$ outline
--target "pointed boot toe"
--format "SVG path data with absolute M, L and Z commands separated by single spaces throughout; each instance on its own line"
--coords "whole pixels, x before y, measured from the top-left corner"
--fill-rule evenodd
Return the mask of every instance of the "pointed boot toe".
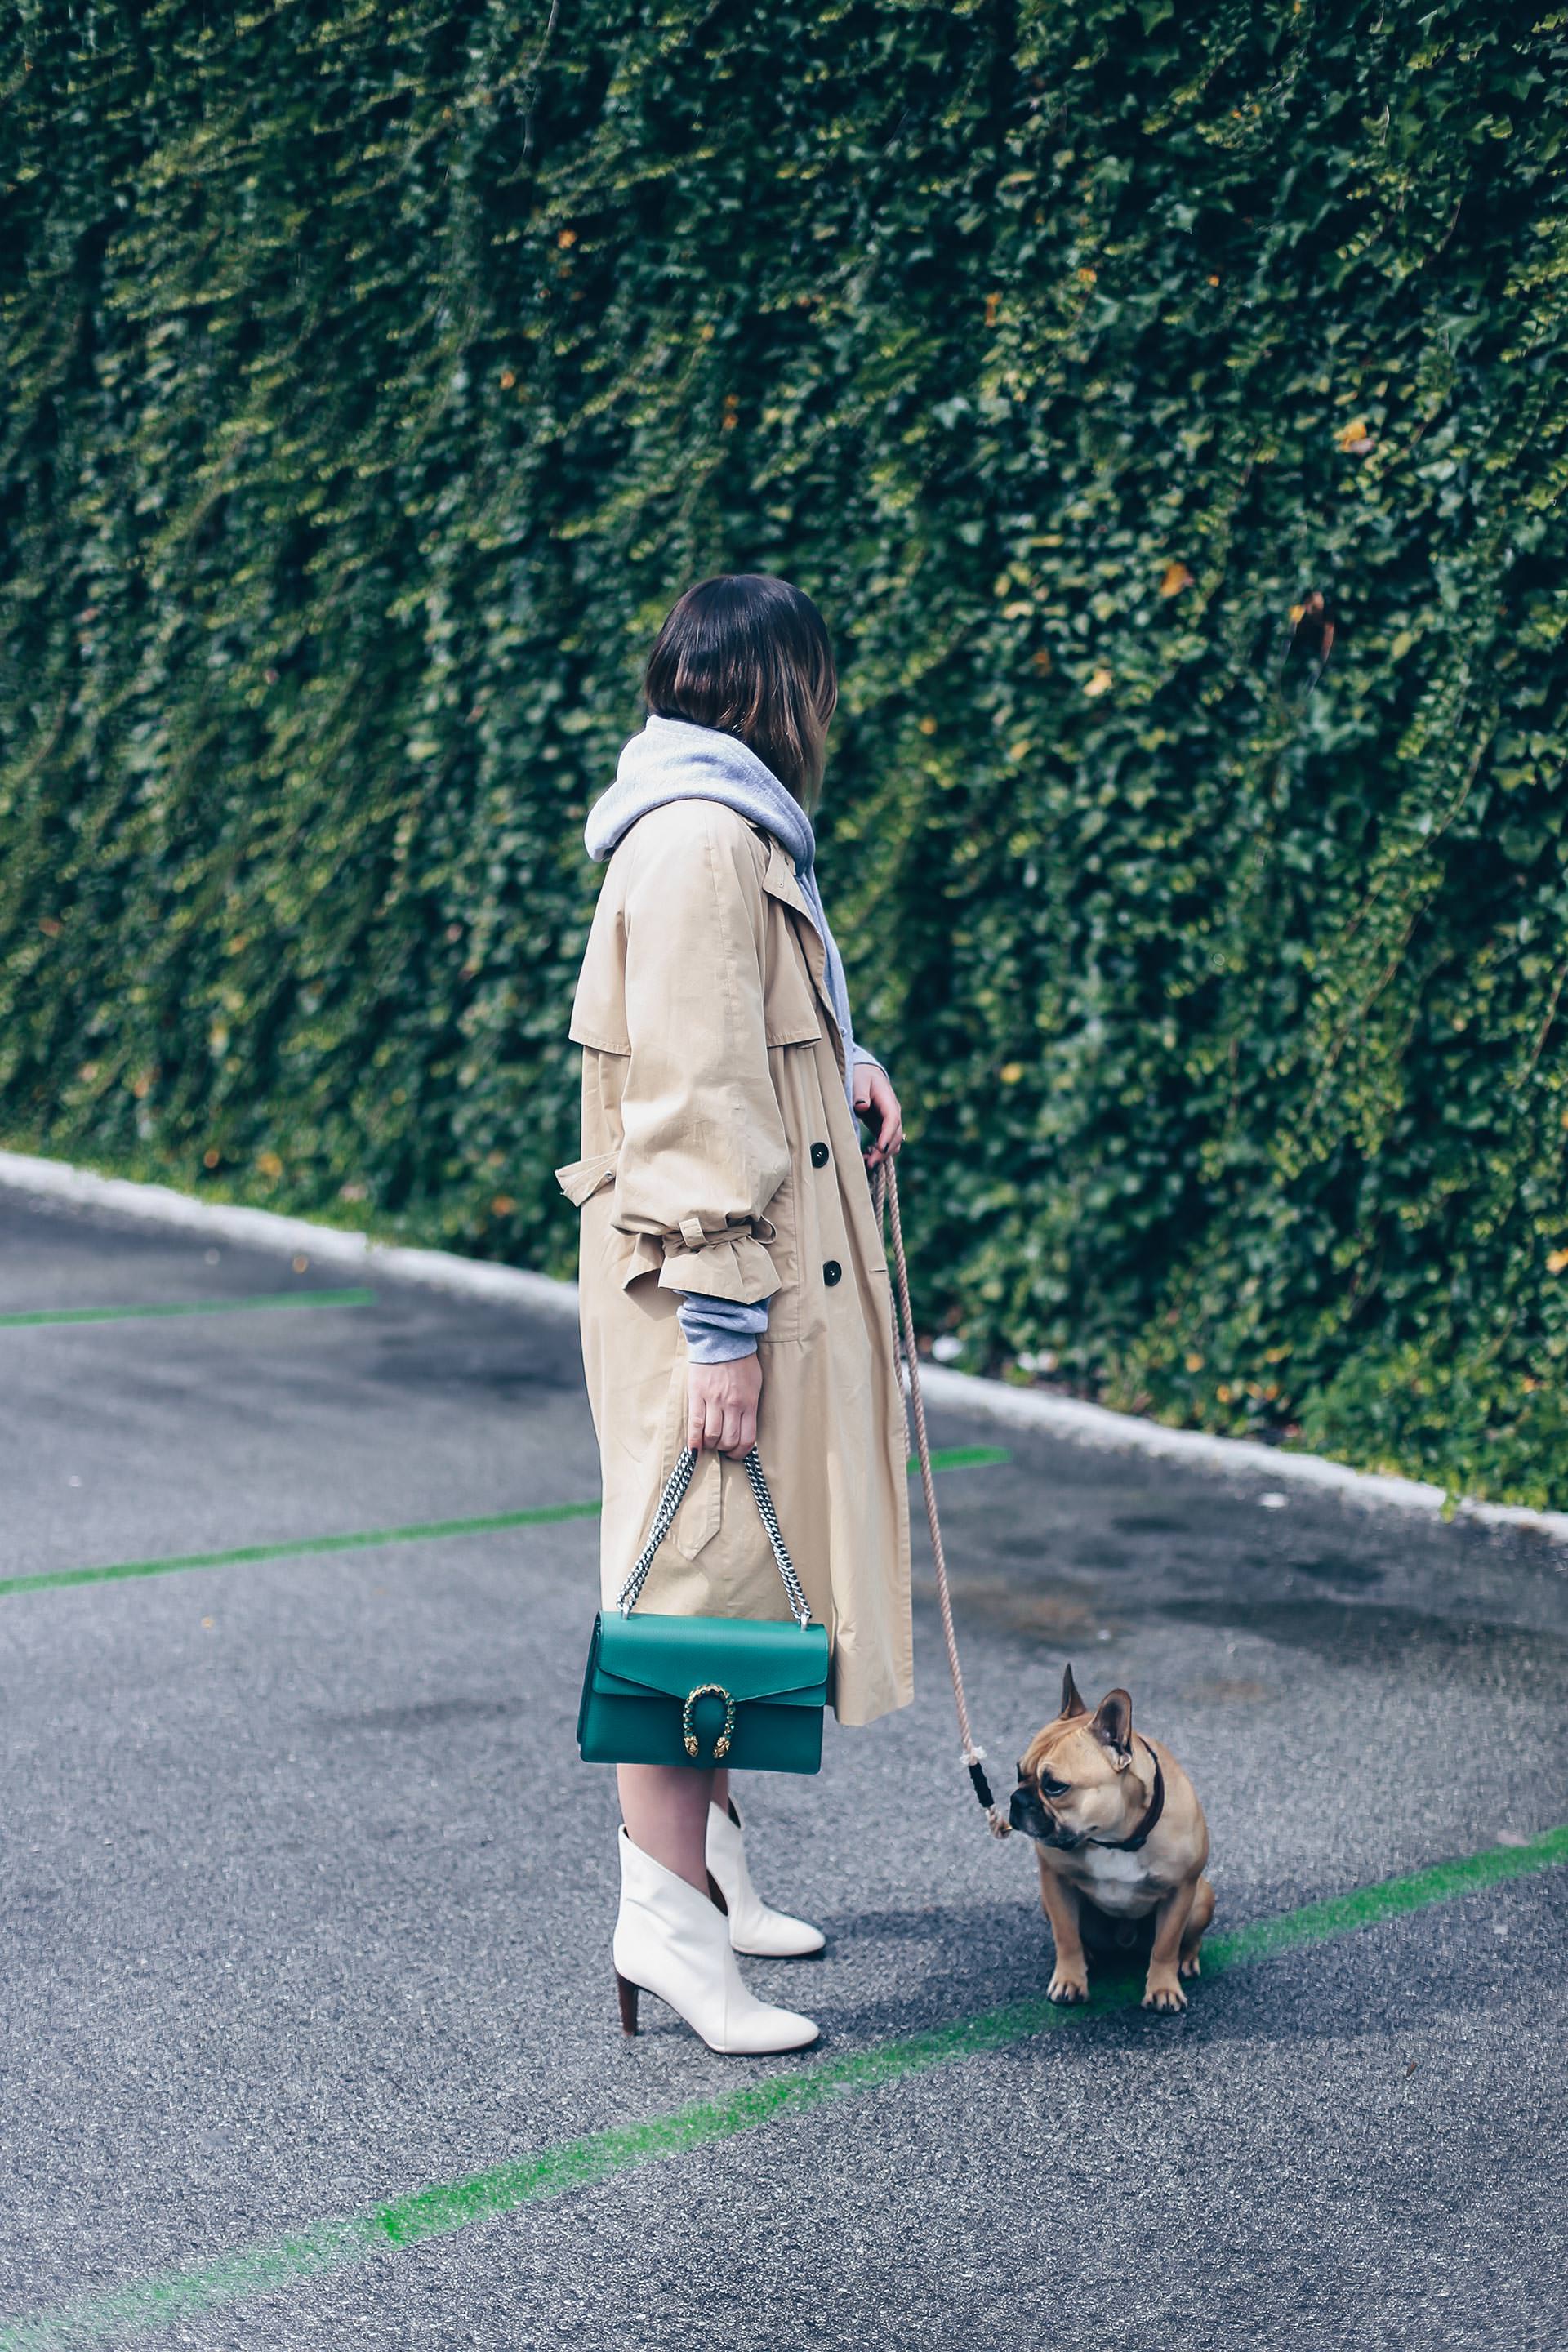
M 821 1930 L 807 1922 L 772 1907 L 759 1896 L 751 1878 L 741 1820 L 732 1804 L 728 1811 L 710 1803 L 706 1835 L 706 1865 L 728 1916 L 730 1943 L 736 1952 L 751 1956 L 777 1958 L 815 1956 L 823 1950 L 826 1939 Z
M 780 2007 L 755 2002 L 754 2016 L 737 2019 L 731 2029 L 734 2037 L 724 2045 L 731 2054 L 760 2054 L 784 2052 L 807 2047 L 818 2041 L 821 2028 L 808 2016 Z

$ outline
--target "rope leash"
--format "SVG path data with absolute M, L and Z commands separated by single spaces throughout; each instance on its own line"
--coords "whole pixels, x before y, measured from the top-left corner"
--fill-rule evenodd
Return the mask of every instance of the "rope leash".
M 891 1260 L 895 1276 L 894 1340 L 902 1363 L 904 1383 L 910 1408 L 935 1568 L 938 1600 L 962 1744 L 961 1754 L 993 1836 L 1004 1838 L 1011 1834 L 1011 1824 L 998 1812 L 984 1767 L 984 1751 L 975 1743 L 970 1721 L 953 1621 L 944 1550 L 941 1531 L 920 1379 L 918 1352 L 901 1229 L 896 1172 L 892 1160 L 885 1160 L 871 1174 L 872 1195 L 880 1231 L 885 1205 L 890 1213 Z

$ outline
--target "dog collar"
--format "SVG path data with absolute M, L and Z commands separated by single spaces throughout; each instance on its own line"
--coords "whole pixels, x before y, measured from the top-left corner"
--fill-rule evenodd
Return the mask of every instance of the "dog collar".
M 1156 1752 L 1145 1739 L 1144 1744 L 1154 1764 L 1154 1778 L 1152 1790 L 1148 1807 L 1132 1833 L 1121 1841 L 1108 1841 L 1091 1837 L 1088 1842 L 1108 1850 L 1136 1851 L 1142 1846 L 1157 1824 L 1163 1812 L 1165 1794 L 1163 1769 Z

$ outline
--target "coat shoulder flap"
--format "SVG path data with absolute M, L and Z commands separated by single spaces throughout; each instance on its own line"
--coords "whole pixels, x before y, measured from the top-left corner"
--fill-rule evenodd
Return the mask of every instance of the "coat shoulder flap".
M 626 944 L 624 913 L 624 877 L 616 877 L 613 858 L 597 902 L 575 988 L 568 1033 L 571 1041 L 623 1055 L 631 1053 L 626 1006 Z
M 771 835 L 723 806 L 691 800 L 653 811 L 631 828 L 609 861 L 579 971 L 568 1032 L 573 1042 L 625 1056 L 631 1051 L 626 1009 L 626 896 L 637 855 L 650 845 L 637 838 L 650 824 L 659 835 L 659 848 L 667 854 L 671 839 L 689 844 L 693 859 L 704 856 L 710 825 L 725 825 L 738 847 L 742 838 L 753 852 L 769 916 L 764 945 L 763 982 L 765 1039 L 769 1046 L 811 1043 L 821 1035 L 820 1013 L 805 953 L 790 913 L 810 919 L 789 856 Z M 692 939 L 689 952 L 701 955 L 704 942 Z

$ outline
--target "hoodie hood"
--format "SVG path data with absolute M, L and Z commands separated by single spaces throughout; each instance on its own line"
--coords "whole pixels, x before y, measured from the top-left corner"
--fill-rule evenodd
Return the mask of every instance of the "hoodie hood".
M 815 832 L 802 805 L 748 746 L 725 732 L 681 719 L 649 715 L 642 732 L 627 740 L 621 752 L 615 783 L 593 805 L 584 835 L 589 856 L 596 861 L 606 861 L 631 825 L 655 807 L 688 798 L 712 799 L 731 807 L 772 833 L 792 855 L 798 871 L 815 866 Z
M 686 720 L 649 715 L 642 731 L 625 743 L 615 782 L 592 806 L 584 834 L 591 858 L 605 862 L 637 820 L 655 808 L 684 799 L 709 799 L 731 808 L 774 836 L 794 859 L 798 880 L 825 948 L 826 982 L 843 1042 L 846 1092 L 853 1108 L 853 1073 L 856 1060 L 875 1060 L 855 1045 L 844 967 L 827 922 L 815 873 L 816 840 L 811 822 L 802 805 L 758 756 L 734 736 Z

